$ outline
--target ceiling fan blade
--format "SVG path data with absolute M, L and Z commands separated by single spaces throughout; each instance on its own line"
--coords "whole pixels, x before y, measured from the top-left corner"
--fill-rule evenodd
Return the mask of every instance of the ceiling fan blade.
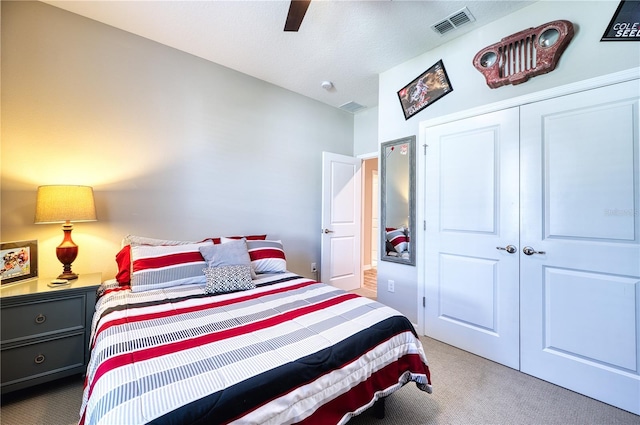
M 289 10 L 285 24 L 284 31 L 288 31 L 297 32 L 300 27 L 311 0 L 292 0 L 290 4 Z

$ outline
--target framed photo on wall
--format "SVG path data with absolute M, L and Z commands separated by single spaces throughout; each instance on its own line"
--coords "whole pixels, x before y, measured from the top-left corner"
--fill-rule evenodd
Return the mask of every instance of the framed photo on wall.
M 406 120 L 454 90 L 451 85 L 442 60 L 440 60 L 407 85 L 397 92 L 403 111 Z
M 0 284 L 5 284 L 25 280 L 38 278 L 37 240 L 30 240 L 28 241 L 4 242 L 0 243 Z

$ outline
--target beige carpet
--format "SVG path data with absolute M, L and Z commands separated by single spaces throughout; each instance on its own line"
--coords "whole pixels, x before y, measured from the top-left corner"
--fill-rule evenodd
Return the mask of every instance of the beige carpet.
M 420 391 L 411 382 L 389 397 L 386 402 L 386 416 L 384 421 L 377 422 L 370 410 L 350 421 L 348 425 L 381 424 L 423 425 L 440 424 L 568 425 L 640 425 L 640 417 L 630 413 L 541 380 L 429 338 L 421 337 L 429 361 L 434 393 L 430 395 Z
M 383 424 L 414 425 L 441 424 L 574 425 L 640 425 L 640 417 L 524 374 L 426 337 L 421 337 L 430 363 L 434 392 L 430 395 L 419 391 L 412 382 L 388 398 L 386 404 L 386 418 L 382 420 L 375 419 L 370 410 L 349 421 L 349 425 Z M 69 425 L 77 422 L 82 393 L 82 379 L 77 376 L 32 389 L 3 396 L 0 411 L 1 424 L 9 425 Z
M 31 388 L 3 395 L 0 404 L 0 423 L 4 425 L 70 425 L 78 422 L 82 396 L 83 380 L 82 376 L 76 375 L 70 377 Z
M 362 287 L 355 290 L 349 291 L 350 292 L 355 293 L 361 296 L 369 298 L 373 300 L 377 300 L 377 295 L 376 291 L 373 291 L 364 287 Z

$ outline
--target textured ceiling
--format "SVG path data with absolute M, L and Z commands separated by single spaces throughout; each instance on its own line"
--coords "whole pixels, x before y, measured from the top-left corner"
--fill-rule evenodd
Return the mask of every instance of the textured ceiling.
M 378 102 L 378 74 L 452 39 L 532 3 L 528 1 L 338 1 L 312 0 L 299 32 L 283 32 L 290 1 L 115 1 L 84 1 L 45 1 L 47 3 L 192 54 L 336 107 L 352 101 L 368 107 L 376 106 Z M 476 20 L 442 36 L 432 30 L 431 26 L 466 6 Z M 334 88 L 328 91 L 320 87 L 323 80 L 333 81 Z

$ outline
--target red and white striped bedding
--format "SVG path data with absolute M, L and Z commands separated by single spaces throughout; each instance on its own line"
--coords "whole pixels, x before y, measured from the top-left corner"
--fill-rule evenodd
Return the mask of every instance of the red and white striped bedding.
M 257 289 L 210 297 L 204 293 L 204 285 L 186 285 L 136 293 L 108 282 L 102 285 L 92 326 L 91 353 L 80 416 L 80 424 L 195 423 L 216 423 L 275 424 L 306 423 L 328 424 L 345 422 L 411 380 L 427 393 L 432 391 L 425 353 L 410 322 L 396 311 L 377 302 L 289 273 L 284 273 L 256 279 Z

